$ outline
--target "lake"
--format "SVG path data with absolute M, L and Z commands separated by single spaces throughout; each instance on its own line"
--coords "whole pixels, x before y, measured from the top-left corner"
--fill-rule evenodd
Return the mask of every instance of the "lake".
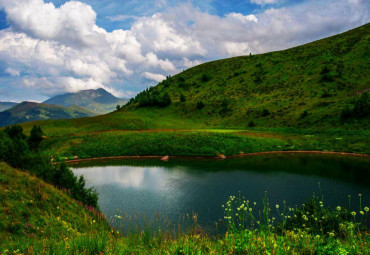
M 271 204 L 282 204 L 284 200 L 290 206 L 301 205 L 314 193 L 318 195 L 323 194 L 325 205 L 333 207 L 348 205 L 348 195 L 351 195 L 351 206 L 358 211 L 359 201 L 358 194 L 362 194 L 363 206 L 370 206 L 370 160 L 365 158 L 332 155 L 314 154 L 271 154 L 221 160 L 209 159 L 171 159 L 167 163 L 158 159 L 114 160 L 107 160 L 84 162 L 70 165 L 77 176 L 84 175 L 88 187 L 95 187 L 99 195 L 99 206 L 103 213 L 110 219 L 126 213 L 132 216 L 145 214 L 147 219 L 154 219 L 156 213 L 167 217 L 173 223 L 177 223 L 180 216 L 196 213 L 198 217 L 198 222 L 203 229 L 210 232 L 215 231 L 215 225 L 223 216 L 223 210 L 222 205 L 226 203 L 231 195 L 238 195 L 240 191 L 249 201 L 257 202 L 257 208 L 261 204 L 266 191 Z

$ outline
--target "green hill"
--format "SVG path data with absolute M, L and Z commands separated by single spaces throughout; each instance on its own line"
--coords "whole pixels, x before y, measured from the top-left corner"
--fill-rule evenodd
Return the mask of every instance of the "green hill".
M 97 253 L 93 238 L 100 235 L 110 236 L 110 228 L 105 219 L 101 214 L 96 211 L 90 211 L 76 201 L 70 198 L 68 192 L 64 192 L 26 173 L 10 167 L 4 163 L 0 162 L 0 254 L 46 254 L 45 250 L 49 251 L 48 254 L 63 254 L 57 249 L 62 247 L 67 251 L 66 246 L 70 246 L 70 250 L 78 254 L 78 250 L 82 249 L 86 251 L 90 250 L 92 255 Z
M 10 102 L 0 102 L 0 112 L 3 111 L 10 109 L 12 107 L 18 103 Z
M 287 127 L 324 128 L 329 127 L 370 128 L 370 97 L 365 94 L 370 91 L 370 43 L 370 24 L 363 26 L 345 33 L 287 50 L 252 56 L 245 56 L 216 61 L 200 65 L 187 70 L 158 84 L 157 86 L 144 91 L 131 100 L 127 109 L 134 111 L 138 108 L 169 108 L 161 110 L 178 118 L 188 118 L 194 120 L 200 120 L 212 127 L 235 127 L 246 128 L 249 124 L 264 127 Z M 172 102 L 169 106 L 165 106 L 165 95 L 169 96 Z
M 31 121 L 47 119 L 65 119 L 78 118 L 92 116 L 96 115 L 96 113 L 82 107 L 78 106 L 65 107 L 56 105 L 52 105 L 36 103 L 32 102 L 22 102 L 5 111 L 0 112 L 0 126 L 4 126 L 9 125 Z
M 115 110 L 117 105 L 122 105 L 126 104 L 128 100 L 118 98 L 114 96 L 105 90 L 103 89 L 99 89 L 95 90 L 86 90 L 80 91 L 76 93 L 68 93 L 63 95 L 59 95 L 51 98 L 42 103 L 49 104 L 60 105 L 68 107 L 75 105 L 81 106 L 95 112 L 100 113 L 107 113 L 111 112 Z

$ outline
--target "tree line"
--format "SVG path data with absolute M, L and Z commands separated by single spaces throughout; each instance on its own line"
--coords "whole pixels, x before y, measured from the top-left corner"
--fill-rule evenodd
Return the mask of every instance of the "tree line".
M 13 126 L 7 127 L 2 131 L 0 131 L 0 161 L 4 161 L 11 166 L 28 172 L 49 183 L 59 188 L 64 188 L 70 191 L 71 196 L 75 199 L 85 204 L 98 209 L 98 194 L 94 189 L 85 187 L 85 180 L 83 176 L 77 178 L 68 166 L 64 163 L 57 165 L 53 165 L 49 157 L 40 153 L 39 150 L 40 145 L 43 139 L 43 133 L 40 126 L 34 126 L 32 129 L 29 137 L 23 133 L 23 128 L 17 124 Z

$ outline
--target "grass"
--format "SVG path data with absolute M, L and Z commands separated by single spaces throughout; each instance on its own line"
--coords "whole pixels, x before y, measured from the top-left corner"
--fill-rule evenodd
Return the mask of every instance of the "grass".
M 148 155 L 163 156 L 167 155 L 174 156 L 195 156 L 214 157 L 220 154 L 228 156 L 244 153 L 249 153 L 269 151 L 294 151 L 298 150 L 305 151 L 329 151 L 352 152 L 370 154 L 369 140 L 364 140 L 362 135 L 351 136 L 345 135 L 301 135 L 271 132 L 261 132 L 246 130 L 210 130 L 178 131 L 175 130 L 171 131 L 151 131 L 147 132 L 139 131 L 117 131 L 90 133 L 82 133 L 72 136 L 52 137 L 44 140 L 41 145 L 43 152 L 48 155 L 53 155 L 54 160 L 72 159 L 76 156 L 82 159 L 88 158 L 103 157 Z
M 231 197 L 220 210 L 226 211 L 222 223 L 227 227 L 227 232 L 218 236 L 207 235 L 198 228 L 196 214 L 189 218 L 189 228 L 179 232 L 177 227 L 162 227 L 161 223 L 167 223 L 159 219 L 140 228 L 132 228 L 122 236 L 123 230 L 110 228 L 105 218 L 98 212 L 89 210 L 70 198 L 68 192 L 59 190 L 25 173 L 0 163 L 0 225 L 0 254 L 7 254 L 268 254 L 365 254 L 370 250 L 369 237 L 366 231 L 368 216 L 368 208 L 352 198 L 351 209 L 346 205 L 332 209 L 325 207 L 323 199 L 314 197 L 302 206 L 293 208 L 286 205 L 270 205 L 266 196 L 262 202 L 264 206 L 262 211 L 256 212 L 255 203 L 239 195 Z M 133 225 L 136 219 L 130 219 L 117 215 L 115 221 L 131 220 Z

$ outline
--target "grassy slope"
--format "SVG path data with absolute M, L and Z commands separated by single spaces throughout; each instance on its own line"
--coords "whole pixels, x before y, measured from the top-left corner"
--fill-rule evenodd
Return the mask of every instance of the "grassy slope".
M 281 254 L 314 254 L 318 253 L 335 254 L 346 251 L 352 254 L 365 254 L 369 247 L 369 237 L 365 235 L 360 235 L 353 231 L 350 226 L 343 230 L 345 238 L 318 237 L 301 230 L 287 232 L 283 235 L 278 235 L 270 231 L 256 231 L 243 230 L 230 233 L 215 239 L 198 233 L 196 225 L 187 234 L 173 235 L 172 229 L 163 228 L 160 232 L 154 228 L 150 228 L 132 232 L 123 237 L 109 227 L 105 219 L 97 213 L 89 212 L 66 194 L 30 175 L 12 168 L 0 162 L 0 254 L 7 254 L 231 254 L 235 253 L 248 254 L 262 254 L 266 253 Z
M 94 249 L 94 242 L 86 238 L 96 235 L 110 232 L 110 228 L 103 217 L 97 213 L 90 212 L 68 196 L 66 192 L 63 192 L 26 173 L 14 169 L 5 164 L 0 162 L 0 254 L 6 254 L 5 250 L 12 251 L 18 250 L 17 254 L 22 253 L 39 254 L 44 250 L 58 252 L 58 246 L 64 247 L 69 246 L 78 250 L 78 247 L 84 244 L 90 246 L 89 248 Z
M 42 145 L 46 153 L 53 154 L 55 158 L 76 156 L 85 157 L 131 155 L 188 155 L 213 156 L 220 152 L 226 155 L 242 152 L 254 152 L 270 150 L 313 150 L 353 152 L 370 154 L 369 118 L 351 119 L 344 122 L 340 120 L 340 112 L 346 107 L 353 108 L 353 101 L 357 95 L 369 89 L 370 77 L 368 72 L 370 65 L 369 54 L 370 24 L 342 34 L 288 50 L 253 56 L 239 57 L 211 62 L 187 70 L 171 78 L 167 86 L 162 82 L 152 90 L 161 93 L 168 92 L 172 99 L 172 104 L 166 108 L 152 107 L 139 107 L 133 103 L 116 112 L 97 117 L 67 120 L 54 120 L 22 124 L 27 133 L 34 124 L 39 124 L 49 138 Z M 201 100 L 206 106 L 200 110 L 196 109 L 196 103 Z M 179 93 L 185 94 L 186 102 L 179 102 Z M 258 127 L 247 128 L 249 121 L 254 121 Z M 209 81 L 202 81 L 203 73 L 211 76 Z M 268 109 L 271 114 L 267 116 L 262 116 L 263 109 Z M 306 110 L 308 115 L 302 119 L 301 114 Z M 329 72 L 324 75 L 321 71 L 326 67 Z M 228 106 L 221 106 L 225 98 Z M 256 76 L 261 76 L 260 81 L 256 81 Z
M 370 60 L 369 56 L 370 24 L 361 27 L 339 35 L 287 50 L 252 56 L 238 57 L 206 63 L 187 70 L 156 86 L 153 91 L 161 93 L 168 92 L 174 103 L 166 109 L 160 111 L 167 115 L 196 120 L 200 120 L 211 127 L 234 127 L 245 128 L 251 120 L 255 121 L 257 126 L 268 127 L 329 128 L 337 127 L 355 129 L 359 128 L 368 129 L 370 124 L 368 118 L 344 123 L 339 120 L 342 109 L 351 105 L 354 98 L 359 94 L 370 89 Z M 200 110 L 195 109 L 197 101 L 202 101 L 206 107 Z M 272 115 L 261 117 L 263 108 L 269 110 Z M 151 109 L 140 109 L 135 112 L 139 114 L 146 113 Z M 186 102 L 180 103 L 180 92 L 185 96 Z M 208 74 L 210 81 L 202 80 L 203 74 Z M 302 119 L 301 114 L 305 111 L 309 114 Z M 222 103 L 226 100 L 227 106 L 222 107 Z M 327 73 L 322 73 L 326 67 Z

